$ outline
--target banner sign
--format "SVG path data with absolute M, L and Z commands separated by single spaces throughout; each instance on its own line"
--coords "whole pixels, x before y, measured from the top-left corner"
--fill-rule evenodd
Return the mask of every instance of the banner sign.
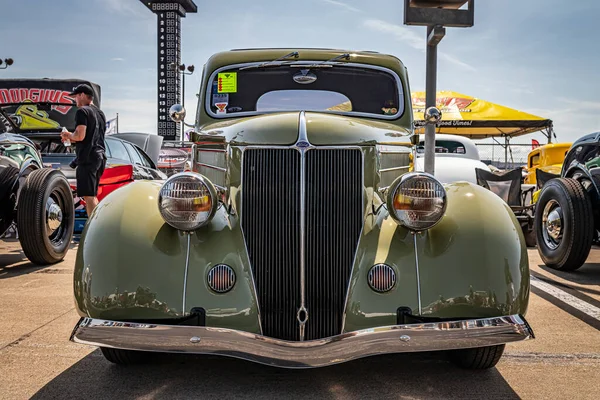
M 17 127 L 18 131 L 35 131 L 46 130 L 53 131 L 60 130 L 64 126 L 71 131 L 75 129 L 75 114 L 77 110 L 75 100 L 68 95 L 75 87 L 83 83 L 90 85 L 94 92 L 94 104 L 100 108 L 101 93 L 100 86 L 92 82 L 80 80 L 30 79 L 0 79 L 0 108 L 4 111 L 0 115 L 0 131 L 14 131 L 13 125 L 6 118 L 10 119 Z M 59 103 L 61 104 L 50 105 L 44 103 Z

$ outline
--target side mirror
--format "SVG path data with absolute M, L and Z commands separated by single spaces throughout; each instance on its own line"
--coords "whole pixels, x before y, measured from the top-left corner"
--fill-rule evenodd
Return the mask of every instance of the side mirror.
M 440 122 L 442 118 L 442 112 L 436 107 L 430 107 L 425 110 L 424 115 L 424 120 L 427 125 L 429 125 L 436 124 Z
M 184 122 L 184 120 L 186 116 L 186 112 L 185 108 L 181 105 L 179 104 L 175 104 L 170 107 L 169 112 L 170 118 L 175 122 Z
M 419 134 L 413 134 L 410 139 L 412 145 L 418 145 L 419 143 Z

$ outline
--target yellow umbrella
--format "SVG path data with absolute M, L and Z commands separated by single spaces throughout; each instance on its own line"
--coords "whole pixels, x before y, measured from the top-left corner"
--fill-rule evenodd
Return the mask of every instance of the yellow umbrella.
M 436 97 L 436 105 L 442 112 L 442 120 L 436 128 L 436 133 L 455 134 L 475 139 L 490 137 L 503 137 L 507 138 L 519 136 L 547 129 L 546 137 L 551 134 L 552 126 L 552 120 L 547 119 L 452 91 L 438 91 Z M 412 92 L 411 96 L 416 133 L 424 134 L 424 125 L 423 114 L 425 110 L 425 92 Z

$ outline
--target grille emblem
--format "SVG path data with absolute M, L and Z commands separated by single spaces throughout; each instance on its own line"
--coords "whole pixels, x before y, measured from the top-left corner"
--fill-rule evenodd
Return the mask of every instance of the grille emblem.
M 309 143 L 305 141 L 300 141 L 296 143 L 296 146 L 301 148 L 305 148 L 310 146 L 310 143 Z

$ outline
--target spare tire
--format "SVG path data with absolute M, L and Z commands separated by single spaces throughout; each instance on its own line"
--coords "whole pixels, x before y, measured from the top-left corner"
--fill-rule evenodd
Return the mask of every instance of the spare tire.
M 19 173 L 19 169 L 12 166 L 7 166 L 0 169 L 0 236 L 6 232 L 13 222 L 16 199 L 16 193 L 13 193 L 13 187 Z
M 73 196 L 67 179 L 60 171 L 45 168 L 36 170 L 29 174 L 25 183 L 21 190 L 17 206 L 17 227 L 22 248 L 28 259 L 35 264 L 44 265 L 60 262 L 65 256 L 70 246 L 74 227 L 74 213 Z

